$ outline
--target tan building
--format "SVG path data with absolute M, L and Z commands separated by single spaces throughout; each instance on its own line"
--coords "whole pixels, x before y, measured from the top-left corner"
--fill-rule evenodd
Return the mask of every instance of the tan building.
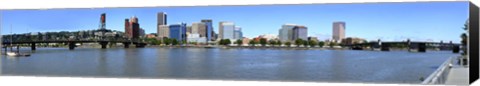
M 192 33 L 192 26 L 188 26 L 186 27 L 187 31 L 186 33 Z
M 248 45 L 248 44 L 250 41 L 250 39 L 248 38 L 243 38 L 242 41 L 243 46 L 244 45 Z
M 192 25 L 191 29 L 192 27 L 191 32 L 193 34 L 199 34 L 201 38 L 202 37 L 206 37 L 207 33 L 206 34 L 207 30 L 206 28 L 207 28 L 206 24 L 201 22 L 196 22 L 198 23 L 192 23 Z
M 309 42 L 310 40 L 314 41 L 319 42 L 318 38 L 316 37 L 308 37 Z
M 337 43 L 341 41 L 341 40 L 345 38 L 345 27 L 346 29 L 345 24 L 345 22 L 334 22 L 333 24 L 332 41 L 337 42 Z
M 155 38 L 157 37 L 153 34 L 148 34 L 147 33 L 146 38 Z
M 157 31 L 157 38 L 169 37 L 169 26 L 167 25 L 160 25 L 157 27 L 159 27 Z
M 164 12 L 160 12 L 158 13 L 157 14 L 157 38 L 169 37 L 168 36 L 168 31 L 167 18 L 167 14 Z M 166 33 L 160 29 L 162 25 L 166 25 L 166 27 L 167 33 Z M 165 26 L 163 26 L 163 29 L 165 29 Z M 162 34 L 160 33 L 163 32 Z

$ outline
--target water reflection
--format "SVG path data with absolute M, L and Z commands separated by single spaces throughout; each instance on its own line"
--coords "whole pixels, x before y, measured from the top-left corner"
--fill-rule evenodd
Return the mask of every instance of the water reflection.
M 283 50 L 261 49 L 214 49 L 188 48 L 131 48 L 127 49 L 119 48 L 102 49 L 88 48 L 81 48 L 70 51 L 65 49 L 51 48 L 41 48 L 33 53 L 31 57 L 23 58 L 2 57 L 2 73 L 6 75 L 74 76 L 117 77 L 126 77 L 145 78 L 210 79 L 249 80 L 268 80 L 291 81 L 310 81 L 321 82 L 325 81 L 334 82 L 369 82 L 392 83 L 419 83 L 419 77 L 426 77 L 436 69 L 431 66 L 439 66 L 446 58 L 456 54 L 446 51 L 429 51 L 426 53 L 411 53 L 404 51 L 393 51 L 389 52 L 367 51 L 335 50 Z

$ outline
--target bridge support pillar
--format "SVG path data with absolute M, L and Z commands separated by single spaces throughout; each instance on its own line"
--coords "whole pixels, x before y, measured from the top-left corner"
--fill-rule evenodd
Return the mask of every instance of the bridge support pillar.
M 426 52 L 426 47 L 427 49 L 426 43 L 419 43 L 418 46 L 418 52 Z
M 70 50 L 74 50 L 75 46 L 76 46 L 75 43 L 76 42 L 70 42 L 68 43 L 69 49 Z
M 7 44 L 7 46 L 5 45 L 1 47 L 4 47 L 5 52 L 7 52 L 8 46 Z
M 102 49 L 106 49 L 107 47 L 108 42 L 100 42 L 101 47 Z
M 124 48 L 129 48 L 129 47 L 131 43 L 129 42 L 123 42 Z
M 31 50 L 36 50 L 36 43 L 31 43 Z
M 137 43 L 135 44 L 136 48 L 144 48 L 146 44 L 147 43 Z
M 390 51 L 390 45 L 388 44 L 381 44 L 381 51 Z
M 455 46 L 454 44 L 452 49 L 453 53 L 459 53 L 460 49 L 460 47 L 456 45 Z

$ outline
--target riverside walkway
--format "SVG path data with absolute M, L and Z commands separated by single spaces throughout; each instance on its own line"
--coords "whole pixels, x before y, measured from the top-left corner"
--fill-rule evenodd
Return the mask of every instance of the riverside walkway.
M 452 65 L 452 68 L 451 68 L 447 77 L 448 77 L 445 83 L 447 85 L 469 85 L 469 69 L 468 64 L 464 66 L 457 64 L 456 65 Z
M 425 80 L 421 83 L 423 84 L 438 85 L 469 85 L 469 72 L 468 59 L 466 60 L 461 60 L 464 59 L 469 56 L 459 56 L 457 57 L 452 57 L 450 58 L 446 61 L 433 73 Z M 466 64 L 467 65 L 462 65 L 462 64 Z

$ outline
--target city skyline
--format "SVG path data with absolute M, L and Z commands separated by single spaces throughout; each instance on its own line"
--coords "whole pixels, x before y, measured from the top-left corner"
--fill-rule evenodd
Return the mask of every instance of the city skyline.
M 10 34 L 10 24 L 14 28 L 13 32 L 18 33 L 32 32 L 89 30 L 98 29 L 98 15 L 102 13 L 107 13 L 106 28 L 125 32 L 124 29 L 124 19 L 133 16 L 137 16 L 140 27 L 144 29 L 147 34 L 157 32 L 157 13 L 164 12 L 167 14 L 167 25 L 177 24 L 183 22 L 190 25 L 203 19 L 212 19 L 213 29 L 215 33 L 219 33 L 219 21 L 233 21 L 235 25 L 242 26 L 242 31 L 244 36 L 250 38 L 265 34 L 274 34 L 278 35 L 278 31 L 283 24 L 290 23 L 305 25 L 308 29 L 308 36 L 320 37 L 320 40 L 331 39 L 332 35 L 332 23 L 336 21 L 345 21 L 346 25 L 345 37 L 358 37 L 372 40 L 381 39 L 387 41 L 392 40 L 396 41 L 409 39 L 426 41 L 430 39 L 433 41 L 452 41 L 457 44 L 460 39 L 459 35 L 463 32 L 462 28 L 468 16 L 468 2 L 427 2 L 423 3 L 389 3 L 367 4 L 322 4 L 300 5 L 271 5 L 249 6 L 224 6 L 220 7 L 216 6 L 198 7 L 163 7 L 141 8 L 109 8 L 87 9 L 64 9 L 42 10 L 10 10 L 2 11 L 2 34 Z M 350 11 L 341 11 L 347 9 Z M 442 11 L 435 10 L 442 9 Z

